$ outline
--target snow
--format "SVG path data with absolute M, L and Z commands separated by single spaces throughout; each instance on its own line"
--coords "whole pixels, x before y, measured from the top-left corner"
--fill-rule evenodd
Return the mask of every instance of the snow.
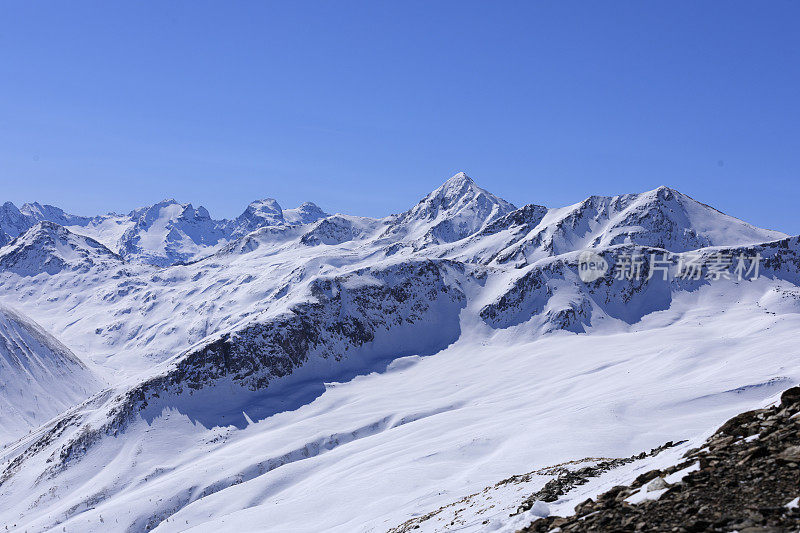
M 709 288 L 701 289 L 698 304 L 659 313 L 637 329 L 623 333 L 579 335 L 560 334 L 525 343 L 509 343 L 504 335 L 471 334 L 434 356 L 414 359 L 387 372 L 365 375 L 325 390 L 319 397 L 297 409 L 279 413 L 239 430 L 217 426 L 206 429 L 175 410 L 165 410 L 150 421 L 140 420 L 129 429 L 124 441 L 110 440 L 61 478 L 59 499 L 40 505 L 40 517 L 28 524 L 35 531 L 86 497 L 85 485 L 110 496 L 64 523 L 87 531 L 102 530 L 98 515 L 118 517 L 123 523 L 181 509 L 158 527 L 160 531 L 181 531 L 188 523 L 204 529 L 238 530 L 269 521 L 277 531 L 363 531 L 387 529 L 418 513 L 428 512 L 512 475 L 578 458 L 627 456 L 671 440 L 694 437 L 800 379 L 800 360 L 793 337 L 800 322 L 800 315 L 775 317 L 754 305 L 763 287 L 752 286 L 747 298 L 719 313 L 719 302 Z M 0 494 L 6 517 L 23 512 L 30 500 L 19 501 L 20 480 Z M 647 327 L 667 321 L 670 326 Z M 26 490 L 35 499 L 39 492 Z
M 32 320 L 9 308 L 0 307 L 0 388 L 0 443 L 5 444 L 22 436 L 65 410 L 100 390 L 101 383 L 70 350 L 46 332 Z
M 768 401 L 800 380 L 798 239 L 749 226 L 667 188 L 623 197 L 595 197 L 561 210 L 530 206 L 517 210 L 459 173 L 407 212 L 380 219 L 326 214 L 311 204 L 285 211 L 271 198 L 252 203 L 245 218 L 215 222 L 205 209 L 169 200 L 122 216 L 112 215 L 68 228 L 41 221 L 0 250 L 0 302 L 33 317 L 71 352 L 78 378 L 55 380 L 74 394 L 63 396 L 46 369 L 33 377 L 34 386 L 53 394 L 50 411 L 33 405 L 34 416 L 12 430 L 0 458 L 0 522 L 35 531 L 62 530 L 252 531 L 269 524 L 270 531 L 386 531 L 414 517 L 433 516 L 419 523 L 422 531 L 512 531 L 538 513 L 567 514 L 584 499 L 677 458 L 730 416 Z M 577 257 L 588 246 L 614 265 L 614 254 L 633 250 L 713 253 L 725 248 L 760 252 L 765 259 L 762 277 L 753 281 L 603 280 L 587 285 L 577 277 Z M 577 468 L 610 457 L 627 457 L 684 438 L 688 444 L 608 472 L 549 504 L 538 504 L 523 516 L 509 518 L 523 500 L 551 479 L 556 464 Z M 33 353 L 48 353 L 49 340 Z

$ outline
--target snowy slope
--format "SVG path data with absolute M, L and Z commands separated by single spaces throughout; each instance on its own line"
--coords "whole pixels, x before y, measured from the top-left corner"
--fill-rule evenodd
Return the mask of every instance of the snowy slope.
M 322 393 L 304 393 L 300 386 L 288 390 L 299 396 L 267 397 L 217 415 L 230 417 L 233 427 L 201 418 L 208 411 L 179 403 L 159 403 L 124 427 L 124 438 L 78 440 L 76 446 L 47 430 L 40 453 L 26 460 L 0 488 L 5 520 L 21 520 L 32 530 L 44 530 L 62 522 L 71 529 L 103 531 L 111 519 L 121 529 L 145 530 L 145 525 L 161 523 L 160 531 L 180 531 L 188 528 L 255 531 L 267 520 L 275 531 L 383 531 L 418 513 L 428 512 L 515 474 L 580 458 L 628 456 L 672 440 L 697 436 L 729 417 L 800 379 L 800 357 L 793 335 L 800 323 L 797 289 L 756 282 L 720 312 L 720 298 L 730 287 L 686 295 L 673 310 L 659 313 L 629 331 L 592 335 L 560 335 L 528 342 L 513 341 L 515 335 L 472 334 L 437 356 L 397 360 L 387 371 L 340 384 L 328 384 Z M 97 428 L 92 413 L 103 405 L 92 405 L 90 409 L 69 414 L 76 419 L 75 436 L 84 424 Z M 248 425 L 245 415 L 274 403 L 277 414 Z M 501 521 L 508 515 L 496 511 L 471 524 L 476 532 L 485 518 Z M 32 439 L 5 454 L 12 459 L 33 443 Z M 64 459 L 63 469 L 45 462 L 53 454 Z M 42 474 L 47 481 L 40 489 L 31 484 Z M 41 495 L 51 485 L 60 487 L 56 495 Z M 792 303 L 782 302 L 781 290 L 789 291 Z M 77 452 L 86 444 L 94 444 L 86 455 Z M 27 510 L 37 500 L 37 513 Z M 503 503 L 513 508 L 520 500 Z
M 67 227 L 41 222 L 0 250 L 0 301 L 34 317 L 110 383 L 110 388 L 67 410 L 7 449 L 0 455 L 0 521 L 35 531 L 245 530 L 298 531 L 383 531 L 479 492 L 474 509 L 421 523 L 423 530 L 509 528 L 508 511 L 553 475 L 550 467 L 587 458 L 629 456 L 673 440 L 696 438 L 736 412 L 757 403 L 800 380 L 800 360 L 794 333 L 800 325 L 800 239 L 746 224 L 667 188 L 619 197 L 593 197 L 569 207 L 550 209 L 532 204 L 520 209 L 487 192 L 461 172 L 406 212 L 381 219 L 326 214 L 311 204 L 284 211 L 274 199 L 253 202 L 239 219 L 215 222 L 205 210 L 169 200 L 118 218 Z M 761 276 L 754 280 L 682 280 L 674 277 L 633 280 L 608 276 L 586 284 L 578 276 L 578 259 L 584 248 L 593 248 L 614 270 L 620 254 L 673 254 L 676 263 L 690 253 L 762 256 Z M 127 243 L 121 256 L 87 236 L 93 230 Z M 525 482 L 481 492 L 508 477 L 535 471 Z
M 98 391 L 102 384 L 73 353 L 30 319 L 9 308 L 0 307 L 0 388 L 0 442 L 5 444 L 19 437 Z

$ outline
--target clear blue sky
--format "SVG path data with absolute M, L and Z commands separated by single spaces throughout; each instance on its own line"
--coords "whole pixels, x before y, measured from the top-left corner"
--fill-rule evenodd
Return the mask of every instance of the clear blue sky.
M 0 200 L 48 202 L 80 214 L 127 210 L 169 197 L 206 206 L 215 217 L 234 217 L 254 198 L 273 196 L 287 208 L 311 199 L 330 211 L 376 216 L 404 210 L 452 174 L 463 169 L 487 189 L 517 204 L 567 205 L 592 194 L 634 193 L 667 184 L 733 215 L 766 227 L 800 234 L 800 1 L 444 2 L 247 1 L 28 2 L 6 1 L 0 6 Z

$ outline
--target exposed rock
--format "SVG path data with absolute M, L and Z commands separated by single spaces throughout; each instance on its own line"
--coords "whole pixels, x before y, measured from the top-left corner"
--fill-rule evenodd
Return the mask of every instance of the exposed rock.
M 629 487 L 616 487 L 597 498 L 598 502 L 614 501 L 615 505 L 599 505 L 589 500 L 577 505 L 573 517 L 542 517 L 521 531 L 528 532 L 547 532 L 559 527 L 563 532 L 606 531 L 745 532 L 754 533 L 797 531 L 800 527 L 800 508 L 786 505 L 800 495 L 800 418 L 800 386 L 785 391 L 780 405 L 740 414 L 723 424 L 701 449 L 688 451 L 684 461 L 661 472 L 653 471 L 640 475 Z M 648 491 L 667 489 L 658 499 L 632 504 L 619 500 L 617 495 L 628 493 L 646 483 Z M 682 470 L 698 462 L 700 469 L 687 474 L 682 481 L 669 486 L 661 476 Z

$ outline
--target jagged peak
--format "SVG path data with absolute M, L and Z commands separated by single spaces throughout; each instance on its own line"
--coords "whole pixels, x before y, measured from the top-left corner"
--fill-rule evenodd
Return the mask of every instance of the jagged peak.
M 151 205 L 138 208 L 130 212 L 128 216 L 134 219 L 138 219 L 137 224 L 148 226 L 154 220 L 164 215 L 162 210 L 167 209 L 170 219 L 211 219 L 210 215 L 207 209 L 202 206 L 194 207 L 192 203 L 181 203 L 173 198 L 168 198 Z
M 629 193 L 611 196 L 601 195 L 591 195 L 580 202 L 567 207 L 573 209 L 577 208 L 580 209 L 588 205 L 594 205 L 603 204 L 619 206 L 624 206 L 631 205 L 635 202 L 645 201 L 670 200 L 674 199 L 681 200 L 687 200 L 702 205 L 706 205 L 701 203 L 673 188 L 663 185 L 654 189 L 638 193 Z
M 145 206 L 139 209 L 139 211 L 148 211 L 160 209 L 165 207 L 174 206 L 179 206 L 184 207 L 187 205 L 191 206 L 191 204 L 183 204 L 179 202 L 174 198 L 167 198 L 149 206 Z
M 682 199 L 685 198 L 689 199 L 691 198 L 677 190 L 664 185 L 662 185 L 654 189 L 641 194 L 640 196 L 655 196 L 662 199 L 667 200 L 674 198 Z

